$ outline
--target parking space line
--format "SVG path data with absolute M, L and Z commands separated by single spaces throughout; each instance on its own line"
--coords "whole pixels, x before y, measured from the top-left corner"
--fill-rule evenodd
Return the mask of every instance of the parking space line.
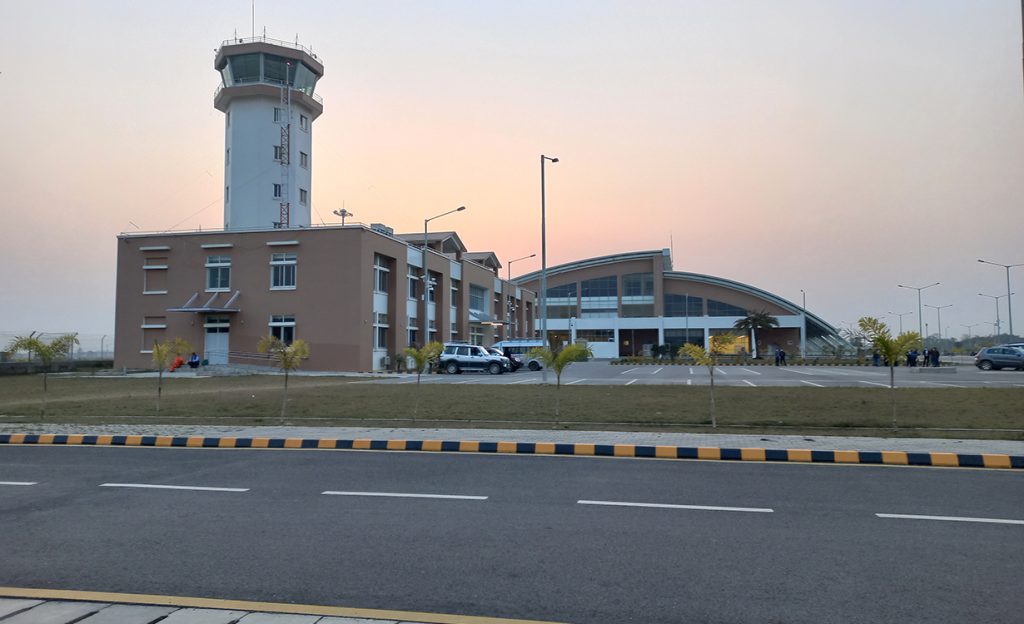
M 715 367 L 715 371 L 722 375 L 729 375 L 725 371 L 718 367 Z
M 227 492 L 248 492 L 250 488 L 235 488 L 217 487 L 195 486 L 185 486 L 152 484 L 127 483 L 103 483 L 98 487 L 131 488 L 154 489 L 183 490 L 196 491 Z
M 779 370 L 793 373 L 805 375 L 810 376 L 819 376 L 819 374 L 810 372 L 797 370 L 787 367 L 780 367 Z
M 939 382 L 925 381 L 920 382 L 940 386 L 958 388 L 966 388 L 966 386 Z
M 858 384 L 859 383 L 884 387 L 888 388 L 890 386 L 887 384 L 862 380 L 858 380 Z
M 899 519 L 926 520 L 964 522 L 987 523 L 1001 524 L 1024 525 L 1024 520 L 968 517 L 938 516 L 901 514 L 892 514 L 876 513 L 875 515 L 880 518 Z
M 742 381 L 748 385 L 752 387 L 757 387 L 757 385 L 752 382 L 748 381 L 750 380 L 740 380 Z
M 624 502 L 589 500 L 578 500 L 576 504 L 585 505 L 608 506 L 637 507 L 646 508 L 678 509 L 715 511 L 748 512 L 755 513 L 773 513 L 774 509 L 766 508 L 732 507 L 714 506 L 688 505 L 651 503 Z
M 488 496 L 454 495 L 432 494 L 408 493 L 380 492 L 365 491 L 324 491 L 321 495 L 346 496 L 381 497 L 410 498 L 439 499 L 450 500 L 476 500 L 480 501 L 487 500 Z
M 692 381 L 691 379 L 687 379 L 686 381 L 686 385 L 692 385 Z
M 584 379 L 575 380 L 564 385 L 573 385 L 581 382 L 586 381 L 585 377 Z
M 663 367 L 660 367 L 649 374 L 654 375 L 658 373 L 663 370 Z
M 0 481 L 0 485 L 13 486 L 32 486 L 38 484 L 38 482 L 16 481 Z
M 743 370 L 756 375 L 760 375 L 763 373 L 747 368 L 743 367 L 742 370 Z
M 525 379 L 523 380 L 522 380 L 511 382 L 507 385 L 514 385 L 518 384 L 529 383 L 536 380 L 530 379 Z
M 822 388 L 825 387 L 824 385 L 800 379 L 799 382 L 816 387 Z
M 625 371 L 621 371 L 623 372 L 619 373 L 623 375 L 637 370 L 640 370 L 637 368 L 632 368 Z
M 634 383 L 636 383 L 637 379 L 633 379 L 629 381 L 624 385 L 630 385 Z

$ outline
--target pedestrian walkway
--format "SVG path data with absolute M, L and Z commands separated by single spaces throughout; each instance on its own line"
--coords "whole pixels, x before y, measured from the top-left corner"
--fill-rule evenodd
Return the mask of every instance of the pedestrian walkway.
M 0 434 L 45 434 L 203 436 L 207 437 L 402 440 L 467 440 L 483 442 L 547 442 L 559 444 L 609 444 L 662 445 L 682 447 L 757 448 L 833 450 L 852 450 L 869 452 L 902 451 L 914 453 L 943 452 L 947 453 L 1024 455 L 1024 441 L 926 438 L 885 438 L 846 436 L 754 435 L 691 433 L 588 431 L 505 429 L 383 428 L 270 426 L 248 427 L 183 425 L 92 425 L 19 423 L 15 424 L 0 424 Z

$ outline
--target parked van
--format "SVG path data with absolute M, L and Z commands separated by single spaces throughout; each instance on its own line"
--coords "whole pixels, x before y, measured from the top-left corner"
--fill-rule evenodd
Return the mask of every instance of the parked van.
M 542 339 L 526 338 L 521 339 L 511 339 L 502 341 L 495 343 L 492 347 L 499 350 L 513 359 L 521 366 L 525 366 L 532 371 L 537 371 L 543 369 L 543 363 L 539 359 L 526 357 L 530 350 L 543 347 L 543 343 Z

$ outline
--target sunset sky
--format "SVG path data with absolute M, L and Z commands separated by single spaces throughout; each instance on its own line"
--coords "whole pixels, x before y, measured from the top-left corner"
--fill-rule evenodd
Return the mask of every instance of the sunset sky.
M 673 247 L 675 268 L 749 283 L 799 303 L 803 288 L 809 309 L 839 327 L 862 316 L 911 311 L 904 328 L 917 328 L 917 295 L 895 285 L 943 283 L 924 292 L 924 303 L 943 305 L 942 322 L 952 335 L 993 333 L 994 302 L 976 293 L 1005 294 L 1005 271 L 976 262 L 1024 263 L 1024 111 L 1020 3 L 1016 0 L 722 0 L 646 2 L 471 1 L 256 2 L 256 32 L 311 46 L 326 66 L 317 90 L 324 100 L 324 115 L 314 124 L 312 221 L 338 222 L 332 211 L 345 206 L 359 222 L 382 222 L 401 232 L 422 230 L 422 218 L 465 204 L 467 211 L 436 221 L 437 228 L 456 229 L 470 250 L 493 250 L 504 261 L 537 252 L 537 259 L 516 263 L 515 274 L 540 268 L 539 154 L 559 157 L 547 175 L 549 265 L 605 254 Z M 91 338 L 113 333 L 116 236 L 122 231 L 213 228 L 222 226 L 224 118 L 212 105 L 219 78 L 211 63 L 223 39 L 252 34 L 250 2 L 1 1 L 0 85 L 3 281 L 0 291 L 0 337 L 24 331 L 77 331 Z M 1023 266 L 1013 271 L 1016 334 L 1024 334 Z M 926 307 L 924 319 L 935 334 L 936 311 Z

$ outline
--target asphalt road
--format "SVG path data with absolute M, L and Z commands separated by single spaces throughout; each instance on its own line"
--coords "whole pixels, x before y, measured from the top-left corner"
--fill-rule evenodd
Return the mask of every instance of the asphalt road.
M 715 368 L 715 385 L 744 387 L 889 387 L 889 369 L 884 367 L 772 366 L 722 366 Z M 570 364 L 563 372 L 562 383 L 568 385 L 707 385 L 711 381 L 707 367 L 675 365 L 612 365 L 604 360 Z M 896 385 L 900 387 L 934 388 L 953 387 L 985 387 L 1024 388 L 1024 372 L 1015 370 L 981 371 L 973 366 L 958 366 L 941 369 L 911 368 L 900 367 L 895 370 Z M 478 372 L 467 372 L 457 375 L 435 374 L 421 376 L 421 383 L 488 384 L 536 384 L 542 382 L 542 373 L 521 369 L 513 373 L 494 375 Z M 417 383 L 414 375 L 383 378 L 372 383 Z M 555 383 L 554 373 L 548 371 L 548 383 Z
M 577 623 L 612 622 L 828 623 L 875 622 L 1017 621 L 1024 610 L 1024 473 L 979 470 L 404 453 L 174 449 L 0 447 L 0 585 L 245 599 L 520 618 Z M 877 513 L 941 518 L 879 517 Z

